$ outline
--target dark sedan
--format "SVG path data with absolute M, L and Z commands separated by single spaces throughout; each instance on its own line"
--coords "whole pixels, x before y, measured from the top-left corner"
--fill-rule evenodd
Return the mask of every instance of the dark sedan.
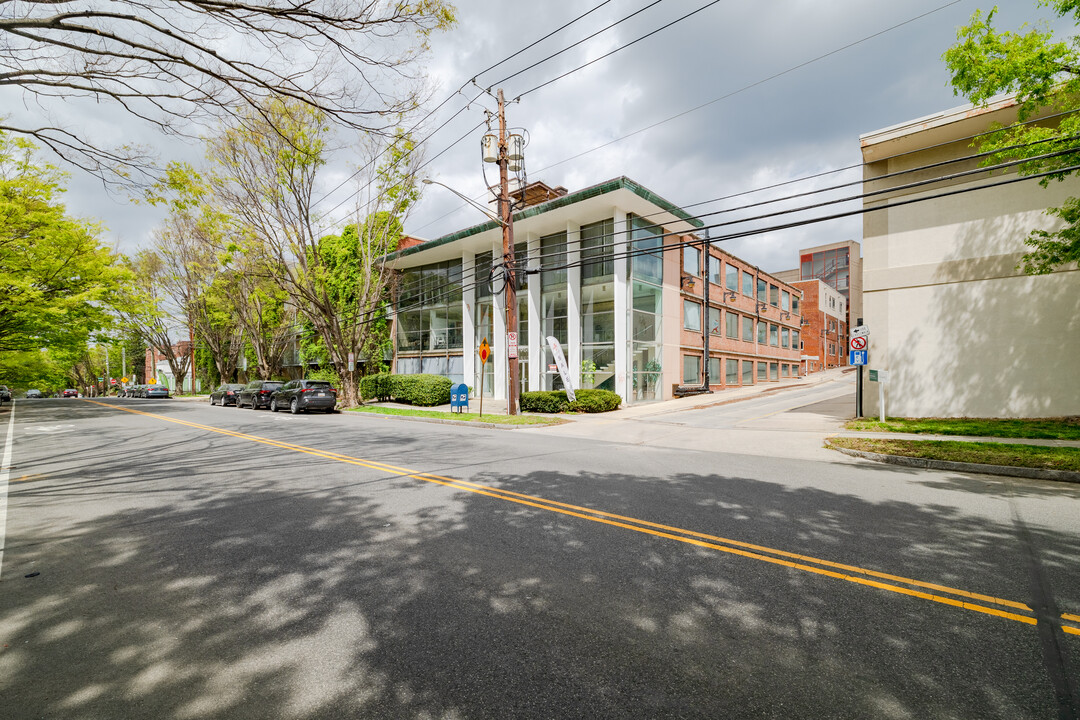
M 227 383 L 221 385 L 210 394 L 209 401 L 211 405 L 227 406 L 228 405 L 236 405 L 239 394 L 246 387 L 242 384 L 234 383 Z
M 281 388 L 284 382 L 279 381 L 265 381 L 257 380 L 251 382 L 241 390 L 237 398 L 236 406 L 240 408 L 245 406 L 249 406 L 253 409 L 257 409 L 260 407 L 269 407 L 272 394 Z
M 336 391 L 329 382 L 316 380 L 294 380 L 288 382 L 279 390 L 273 394 L 270 404 L 271 411 L 288 408 L 291 413 L 295 414 L 309 410 L 321 410 L 328 413 L 333 412 L 337 401 Z

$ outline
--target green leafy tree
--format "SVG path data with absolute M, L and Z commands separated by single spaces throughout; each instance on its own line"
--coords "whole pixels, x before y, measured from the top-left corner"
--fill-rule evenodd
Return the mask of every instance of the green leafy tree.
M 1052 173 L 1040 181 L 1044 188 L 1073 174 L 1070 167 L 1080 164 L 1080 64 L 1080 38 L 1074 35 L 1066 40 L 1056 40 L 1048 26 L 1023 26 L 1019 32 L 999 31 L 993 25 L 995 8 L 987 12 L 975 11 L 968 25 L 958 29 L 958 42 L 942 56 L 950 70 L 953 90 L 978 106 L 986 106 L 992 97 L 1005 93 L 1014 94 L 1018 104 L 1017 122 L 986 137 L 981 143 L 981 150 L 996 152 L 985 160 L 986 165 L 1028 159 L 1017 168 L 1021 174 Z M 1070 197 L 1062 206 L 1049 208 L 1046 214 L 1059 218 L 1063 223 L 1057 231 L 1032 230 L 1025 242 L 1033 249 L 1023 256 L 1022 266 L 1028 274 L 1044 274 L 1080 259 L 1080 199 Z M 1061 18 L 1071 17 L 1075 25 L 1080 25 L 1080 3 L 1075 0 L 1040 0 L 1039 5 L 1051 8 Z M 1022 124 L 1039 114 L 1047 111 L 1064 114 L 1049 124 Z M 1062 150 L 1076 150 L 1051 157 L 1041 157 Z
M 101 244 L 97 225 L 68 217 L 59 198 L 63 191 L 64 175 L 54 167 L 36 161 L 32 144 L 0 132 L 0 351 L 31 350 L 47 347 L 82 348 L 93 334 L 110 326 L 113 318 L 110 309 L 129 277 L 112 251 Z
M 126 326 L 136 331 L 143 340 L 168 362 L 173 376 L 179 384 L 188 373 L 191 360 L 187 324 L 180 308 L 170 302 L 165 288 L 169 282 L 167 267 L 158 252 L 146 249 L 125 261 L 134 279 L 118 308 L 121 316 Z

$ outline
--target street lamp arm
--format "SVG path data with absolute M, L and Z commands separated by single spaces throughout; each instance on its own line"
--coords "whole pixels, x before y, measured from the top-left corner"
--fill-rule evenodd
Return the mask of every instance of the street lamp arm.
M 489 219 L 495 222 L 499 225 L 505 227 L 507 223 L 479 203 L 459 192 L 453 188 L 441 182 L 429 179 L 424 179 L 420 182 L 430 185 L 438 185 L 446 189 L 466 202 L 473 207 L 481 212 Z

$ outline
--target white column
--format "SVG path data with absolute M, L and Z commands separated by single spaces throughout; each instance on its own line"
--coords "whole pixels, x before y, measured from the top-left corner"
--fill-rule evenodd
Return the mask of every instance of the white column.
M 567 262 L 569 266 L 567 276 L 567 296 L 568 300 L 567 317 L 568 326 L 566 355 L 571 381 L 575 389 L 580 389 L 580 371 L 582 359 L 581 304 L 581 268 L 577 264 L 581 259 L 580 236 L 580 226 L 574 223 L 568 223 L 566 232 L 567 242 Z
M 632 305 L 631 288 L 629 282 L 629 260 L 622 256 L 628 249 L 626 210 L 616 207 L 614 211 L 614 311 L 615 317 L 614 340 L 615 362 L 615 387 L 625 403 L 629 405 L 632 400 L 632 382 L 628 361 L 631 350 Z
M 489 338 L 489 344 L 491 348 L 491 357 L 488 362 L 494 362 L 494 398 L 499 399 L 507 399 L 507 360 L 506 341 L 507 337 L 505 291 L 493 295 L 493 338 Z M 501 236 L 493 245 L 493 263 L 501 263 L 503 255 Z M 478 281 L 487 282 L 487 278 L 478 278 Z
M 527 341 L 529 349 L 529 385 L 531 389 L 536 390 L 541 388 L 544 368 L 544 340 L 542 334 L 541 311 L 541 277 L 539 273 L 530 276 L 528 290 L 529 336 Z M 532 258 L 529 266 L 535 266 L 539 264 L 540 252 L 540 237 L 530 231 L 526 236 L 529 257 Z
M 463 374 L 466 385 L 474 388 L 474 392 L 480 393 L 480 386 L 476 380 L 477 346 L 475 320 L 475 291 L 473 274 L 475 269 L 474 256 L 471 252 L 462 252 L 462 280 L 463 290 L 462 294 L 463 316 Z

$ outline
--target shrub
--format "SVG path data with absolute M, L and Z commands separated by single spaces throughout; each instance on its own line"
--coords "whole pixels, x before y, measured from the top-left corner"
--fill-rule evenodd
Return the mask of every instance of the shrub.
M 621 397 L 610 390 L 592 389 L 583 389 L 575 392 L 576 400 L 569 404 L 568 410 L 572 412 L 599 413 L 618 409 L 621 403 Z
M 575 390 L 576 401 L 572 403 L 568 401 L 564 391 L 541 391 L 525 392 L 521 394 L 521 411 L 526 412 L 554 413 L 567 412 L 581 412 L 592 413 L 605 412 L 617 409 L 621 403 L 621 398 L 615 393 L 607 390 L 591 389 Z
M 379 401 L 384 401 L 389 400 L 392 395 L 392 391 L 391 374 L 384 372 L 383 372 L 362 377 L 360 384 L 360 389 L 361 397 L 365 400 L 375 399 Z
M 443 376 L 427 374 L 411 374 L 407 375 L 390 375 L 390 393 L 396 401 L 421 406 L 431 406 L 449 403 L 452 384 L 451 380 Z
M 569 404 L 564 391 L 531 391 L 520 393 L 520 409 L 524 412 L 557 413 L 564 412 Z

